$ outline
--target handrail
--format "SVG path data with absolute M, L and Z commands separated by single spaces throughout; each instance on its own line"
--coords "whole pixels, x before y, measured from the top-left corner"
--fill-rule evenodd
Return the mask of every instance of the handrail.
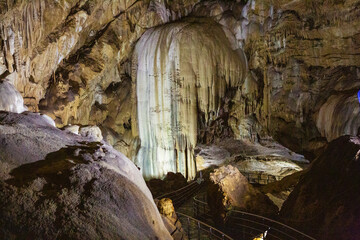
M 246 177 L 249 183 L 254 183 L 262 185 L 264 185 L 277 181 L 281 180 L 283 177 L 272 175 L 262 171 L 253 172 L 241 170 L 239 170 L 242 175 Z M 252 175 L 256 175 L 256 177 L 251 177 Z
M 314 240 L 316 239 L 304 233 L 303 233 L 296 229 L 278 221 L 262 216 L 251 213 L 246 212 L 237 210 L 229 210 L 230 214 L 227 218 L 227 220 L 235 220 L 233 225 L 240 225 L 245 228 L 252 228 L 260 232 L 264 232 L 264 228 L 262 230 L 254 228 L 254 225 L 262 225 L 268 229 L 272 229 L 274 231 L 278 232 L 283 235 L 294 239 L 298 239 L 289 235 L 289 234 L 294 235 L 298 234 L 303 239 L 309 239 Z M 195 214 L 199 214 L 203 210 L 203 215 L 210 216 L 206 211 L 210 210 L 207 203 L 202 200 L 198 199 L 199 196 L 195 196 L 193 199 Z M 235 222 L 240 220 L 253 223 L 251 227 L 242 224 L 238 224 Z M 282 230 L 277 229 L 274 225 L 278 225 Z M 228 221 L 228 225 L 231 225 L 231 222 Z M 274 235 L 274 232 L 271 234 Z M 203 207 L 201 208 L 201 204 Z M 228 227 L 232 226 L 225 226 Z
M 313 238 L 310 236 L 292 227 L 278 221 L 262 216 L 250 213 L 237 210 L 231 210 L 231 212 L 235 213 L 239 213 L 244 215 L 251 216 L 258 218 L 260 218 L 267 221 L 278 224 L 279 225 L 298 233 L 299 234 L 304 236 L 310 239 L 315 240 L 315 238 Z
M 187 223 L 186 225 L 183 221 L 182 224 L 183 227 L 186 231 L 189 239 L 196 239 L 191 237 L 191 230 L 190 221 L 191 221 L 196 224 L 197 235 L 197 239 L 201 239 L 201 232 L 203 232 L 207 233 L 210 237 L 211 240 L 213 236 L 215 239 L 228 240 L 232 240 L 234 239 L 217 229 L 203 222 L 192 217 L 182 213 L 176 212 L 176 213 L 179 217 L 178 216 L 179 220 L 181 217 L 187 219 Z
M 183 203 L 190 197 L 194 194 L 201 188 L 203 181 L 203 179 L 199 179 L 193 181 L 187 185 L 181 188 L 169 193 L 164 194 L 160 196 L 156 197 L 156 199 L 169 198 L 172 200 L 174 206 L 177 207 L 181 205 Z
M 190 183 L 183 187 L 168 193 L 166 193 L 162 195 L 156 197 L 157 199 L 161 199 L 171 194 L 173 194 L 177 192 L 180 192 L 185 189 L 189 188 L 189 186 L 193 185 L 198 182 L 194 181 L 191 181 Z

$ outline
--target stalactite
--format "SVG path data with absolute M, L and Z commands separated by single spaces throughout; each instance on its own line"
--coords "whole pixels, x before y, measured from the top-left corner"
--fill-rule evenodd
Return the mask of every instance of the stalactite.
M 4 21 L 0 21 L 0 37 L 4 42 L 4 49 L 7 65 L 7 69 L 11 72 L 18 71 L 18 78 L 24 81 L 25 78 L 30 76 L 29 72 L 29 66 L 25 65 L 29 63 L 25 57 L 30 55 L 32 51 L 32 47 L 36 45 L 41 38 L 43 29 L 43 15 L 45 7 L 45 0 L 35 0 L 28 3 L 23 3 L 27 5 L 12 10 L 13 12 L 10 17 L 4 19 Z
M 197 20 L 191 20 L 187 22 L 175 23 L 148 30 L 142 37 L 136 46 L 133 62 L 134 69 L 132 78 L 137 85 L 137 108 L 139 135 L 141 142 L 141 147 L 135 161 L 142 171 L 146 178 L 157 177 L 162 177 L 169 171 L 182 173 L 190 179 L 194 178 L 196 171 L 193 150 L 196 145 L 198 128 L 198 117 L 199 111 L 205 114 L 205 122 L 209 122 L 210 114 L 219 112 L 221 100 L 225 95 L 227 88 L 236 87 L 242 83 L 247 61 L 238 52 L 232 49 L 229 42 L 220 26 L 215 23 Z

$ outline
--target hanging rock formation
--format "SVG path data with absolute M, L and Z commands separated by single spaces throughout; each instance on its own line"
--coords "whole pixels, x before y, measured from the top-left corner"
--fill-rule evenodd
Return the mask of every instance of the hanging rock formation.
M 135 162 L 142 170 L 145 177 L 162 177 L 168 172 L 180 172 L 189 179 L 193 178 L 196 173 L 193 150 L 196 146 L 197 134 L 201 126 L 200 122 L 206 125 L 218 116 L 222 99 L 227 96 L 228 91 L 241 85 L 246 71 L 246 62 L 243 53 L 240 49 L 232 49 L 230 43 L 220 25 L 211 20 L 189 19 L 181 22 L 169 24 L 148 30 L 142 37 L 136 45 L 133 63 L 134 67 L 133 81 L 136 81 L 137 110 L 139 134 L 141 146 Z
M 356 134 L 359 121 L 359 107 L 356 103 L 356 94 L 360 86 L 360 72 L 359 29 L 360 24 L 359 17 L 360 12 L 359 1 L 355 0 L 335 1 L 330 0 L 312 1 L 263 1 L 249 0 L 244 8 L 240 8 L 244 21 L 236 17 L 239 15 L 226 15 L 227 22 L 233 22 L 242 23 L 247 33 L 243 43 L 244 49 L 249 61 L 249 68 L 258 84 L 260 100 L 253 102 L 251 98 L 246 97 L 247 101 L 254 110 L 256 118 L 267 131 L 272 136 L 290 149 L 304 153 L 310 158 L 314 157 L 327 142 L 344 134 Z

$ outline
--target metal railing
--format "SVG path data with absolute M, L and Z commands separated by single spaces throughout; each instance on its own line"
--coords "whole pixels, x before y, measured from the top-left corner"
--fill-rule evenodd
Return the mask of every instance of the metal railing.
M 278 176 L 271 175 L 263 172 L 252 172 L 240 171 L 242 175 L 244 175 L 247 179 L 249 183 L 253 184 L 253 183 L 257 184 L 264 185 L 277 181 L 278 181 L 282 179 L 282 177 Z
M 203 183 L 203 179 L 198 179 L 191 182 L 187 185 L 181 188 L 169 193 L 164 194 L 160 196 L 156 197 L 156 199 L 169 198 L 171 199 L 175 208 L 178 207 L 191 197 L 197 192 L 198 192 L 201 187 Z
M 182 224 L 182 227 L 185 231 L 189 239 L 212 239 L 227 240 L 231 240 L 234 239 L 224 233 L 205 223 L 201 221 L 184 214 L 180 213 L 177 212 L 178 217 Z
M 267 231 L 267 235 L 266 239 L 297 240 L 316 240 L 314 238 L 293 228 L 275 220 L 254 214 L 236 210 L 230 210 L 227 215 L 224 226 L 224 231 L 236 239 L 252 239 L 256 236 Z M 194 196 L 193 203 L 194 217 L 205 220 L 211 218 L 212 216 L 204 195 L 200 196 Z

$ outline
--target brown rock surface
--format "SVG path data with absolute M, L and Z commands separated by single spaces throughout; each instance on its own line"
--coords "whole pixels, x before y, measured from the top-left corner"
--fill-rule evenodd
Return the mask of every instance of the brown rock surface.
M 201 2 L 195 6 L 192 14 L 198 16 L 206 16 L 214 18 L 228 30 L 235 35 L 237 42 L 244 49 L 248 62 L 248 73 L 244 84 L 231 102 L 229 123 L 238 139 L 245 138 L 256 140 L 256 134 L 262 135 L 264 131 L 268 133 L 287 147 L 297 152 L 305 153 L 310 158 L 319 153 L 326 142 L 345 134 L 355 134 L 359 125 L 359 109 L 355 92 L 360 88 L 359 71 L 360 54 L 359 49 L 359 0 L 331 1 L 332 0 L 310 1 L 262 1 L 250 0 L 245 4 L 241 3 L 228 3 L 212 1 Z
M 323 154 L 314 161 L 311 167 L 300 179 L 298 184 L 285 202 L 280 213 L 283 220 L 289 224 L 297 227 L 312 235 L 318 239 L 357 239 L 360 233 L 360 224 L 359 220 L 360 212 L 360 208 L 359 203 L 360 199 L 359 188 L 360 177 L 359 173 L 360 169 L 360 139 L 357 137 L 343 136 L 331 142 Z
M 174 207 L 171 199 L 167 198 L 163 198 L 163 199 L 158 200 L 157 205 L 158 208 L 163 220 L 166 227 L 173 238 L 175 240 L 186 240 L 188 239 L 187 235 L 182 227 L 181 223 L 179 220 Z
M 360 88 L 358 64 L 360 60 L 359 43 L 359 1 L 354 0 L 340 1 L 272 1 L 247 1 L 255 4 L 254 8 L 247 8 L 248 36 L 245 40 L 245 51 L 249 60 L 249 70 L 253 72 L 261 90 L 260 95 L 262 100 L 255 102 L 261 105 L 256 117 L 273 137 L 289 148 L 298 152 L 315 154 L 325 141 L 333 139 L 344 134 L 355 134 L 359 124 L 359 110 L 355 92 Z
M 185 177 L 180 173 L 176 173 L 168 172 L 164 179 L 150 179 L 147 183 L 148 186 L 154 197 L 158 197 L 164 194 L 169 193 L 186 186 L 187 185 L 187 181 Z
M 213 173 L 210 173 L 210 182 L 207 193 L 208 203 L 215 221 L 220 224 L 223 223 L 226 218 L 227 213 L 232 209 L 237 209 L 248 212 L 268 216 L 273 216 L 278 212 L 278 208 L 270 201 L 268 197 L 263 194 L 248 183 L 247 179 L 240 173 L 238 169 L 230 165 L 215 169 Z
M 82 137 L 53 127 L 40 115 L 32 113 L 20 114 L 4 112 L 0 112 L 0 173 L 0 239 L 21 239 L 25 238 L 38 239 L 172 239 L 167 231 L 144 180 L 136 167 L 130 160 L 107 144 L 96 142 L 92 142 L 91 138 Z

